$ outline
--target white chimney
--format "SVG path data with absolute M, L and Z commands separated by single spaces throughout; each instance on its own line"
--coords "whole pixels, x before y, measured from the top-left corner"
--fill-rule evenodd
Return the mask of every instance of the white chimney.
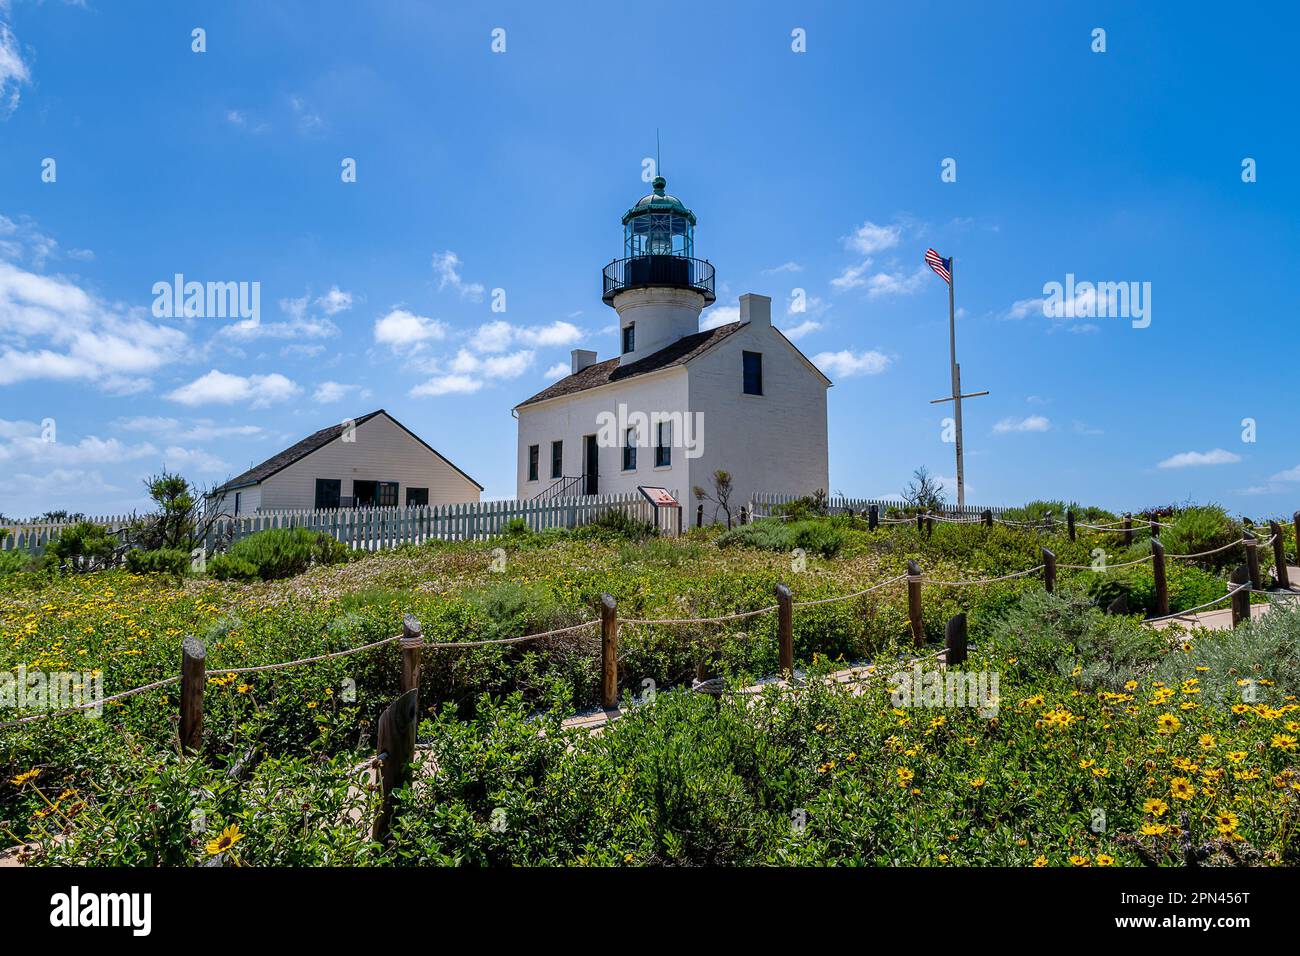
M 747 293 L 740 296 L 740 323 L 752 323 L 756 326 L 771 326 L 771 297 L 751 293 Z
M 575 374 L 596 362 L 597 356 L 597 352 L 593 350 L 577 349 L 571 350 L 571 374 Z

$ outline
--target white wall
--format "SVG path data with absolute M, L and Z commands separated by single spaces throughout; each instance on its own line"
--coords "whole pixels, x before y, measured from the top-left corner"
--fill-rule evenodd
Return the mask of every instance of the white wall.
M 634 336 L 634 350 L 620 355 L 620 365 L 627 365 L 646 357 L 699 330 L 699 317 L 705 303 L 704 295 L 690 290 L 660 287 L 634 289 L 619 293 L 612 302 L 618 314 L 620 329 L 618 343 L 621 351 L 623 331 L 629 324 L 635 323 Z
M 678 366 L 652 373 L 518 409 L 517 498 L 532 498 L 551 486 L 550 455 L 552 440 L 563 439 L 563 473 L 568 476 L 582 475 L 583 436 L 600 433 L 598 415 L 607 411 L 617 416 L 619 402 L 626 404 L 629 412 L 684 412 L 687 407 L 686 368 Z M 645 434 L 637 455 L 637 469 L 633 472 L 622 472 L 622 446 L 598 448 L 599 478 L 598 492 L 603 495 L 635 492 L 638 485 L 662 486 L 683 496 L 690 493 L 687 462 L 683 448 L 673 448 L 670 468 L 654 468 L 653 435 Z M 539 445 L 539 481 L 528 482 L 528 446 Z
M 689 364 L 689 405 L 704 414 L 703 455 L 691 462 L 690 485 L 711 488 L 710 475 L 719 468 L 732 473 L 734 491 L 730 502 L 734 516 L 755 492 L 809 494 L 820 488 L 830 493 L 828 470 L 827 405 L 825 383 L 770 324 L 748 323 Z M 742 351 L 756 351 L 763 355 L 763 396 L 744 395 Z M 712 515 L 712 505 L 706 503 L 705 521 Z M 695 499 L 689 501 L 693 524 Z
M 220 513 L 232 516 L 236 515 L 236 494 L 239 493 L 238 512 L 240 516 L 254 512 L 260 507 L 261 497 L 261 484 L 238 489 L 223 493 L 221 497 L 206 505 L 206 509 L 210 510 L 214 509 Z
M 379 415 L 355 427 L 355 442 L 343 442 L 340 437 L 262 482 L 260 506 L 265 510 L 310 509 L 315 506 L 315 479 L 341 479 L 341 497 L 353 496 L 353 482 L 357 480 L 393 481 L 399 482 L 398 505 L 405 506 L 407 487 L 426 487 L 429 491 L 429 505 L 480 501 L 480 489 L 445 461 L 433 453 L 385 415 Z

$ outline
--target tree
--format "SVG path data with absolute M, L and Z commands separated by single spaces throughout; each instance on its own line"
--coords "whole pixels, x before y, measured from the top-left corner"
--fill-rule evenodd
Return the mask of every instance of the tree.
M 943 483 L 930 475 L 926 467 L 922 466 L 914 471 L 912 479 L 903 490 L 903 496 L 908 505 L 920 511 L 940 511 L 946 506 Z
M 692 493 L 699 502 L 710 501 L 714 503 L 713 518 L 715 522 L 719 510 L 725 512 L 728 530 L 732 527 L 732 515 L 729 505 L 729 500 L 733 490 L 732 476 L 726 470 L 718 469 L 711 475 L 712 493 L 700 486 L 695 486 Z
M 205 541 L 212 526 L 222 515 L 214 510 L 206 513 L 203 508 L 204 494 L 182 476 L 164 471 L 147 479 L 144 483 L 151 498 L 158 508 L 153 513 L 134 519 L 127 533 L 128 541 L 136 547 L 146 550 L 173 549 L 192 551 Z

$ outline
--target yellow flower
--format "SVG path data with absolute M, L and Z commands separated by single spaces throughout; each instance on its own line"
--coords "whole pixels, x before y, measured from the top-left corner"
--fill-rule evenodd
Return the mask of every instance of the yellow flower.
M 1096 856 L 1096 864 L 1101 867 L 1110 866 L 1114 864 L 1114 858 L 1106 854 L 1103 853 Z
M 1147 836 L 1164 835 L 1169 829 L 1167 825 L 1156 823 L 1144 823 L 1141 828 L 1140 833 Z
M 1215 815 L 1215 819 L 1216 829 L 1219 834 L 1226 836 L 1236 831 L 1239 824 L 1239 819 L 1236 814 L 1230 811 L 1221 811 Z
M 1088 769 L 1095 764 L 1095 760 L 1087 759 L 1080 759 L 1079 764 L 1080 769 Z
M 986 784 L 986 780 L 983 776 L 970 779 L 970 787 L 977 789 L 981 788 Z
M 1233 763 L 1239 763 L 1245 760 L 1248 755 L 1246 751 L 1231 751 L 1226 754 L 1226 758 Z
M 1042 868 L 1048 866 L 1048 861 L 1045 855 L 1040 855 L 1033 861 L 1032 866 L 1036 868 Z
M 41 771 L 38 767 L 23 773 L 11 779 L 12 784 L 19 786 L 34 779 L 40 775 Z
M 1163 801 L 1157 798 L 1148 798 L 1143 805 L 1143 811 L 1157 817 L 1163 815 L 1168 809 L 1168 805 Z
M 1135 680 L 1128 680 L 1124 686 L 1125 690 L 1131 691 L 1135 690 L 1138 686 L 1138 682 Z
M 905 788 L 909 786 L 914 778 L 914 772 L 908 768 L 904 767 L 896 768 L 899 786 Z
M 1159 733 L 1164 734 L 1171 734 L 1177 731 L 1181 725 L 1181 720 L 1176 716 L 1170 713 L 1161 714 L 1157 719 L 1157 728 Z
M 1099 767 L 1092 770 L 1092 774 L 1097 777 L 1106 777 L 1109 773 L 1109 769 L 1105 767 Z
M 215 855 L 227 851 L 245 835 L 240 832 L 237 824 L 231 824 L 222 831 L 218 837 L 207 842 L 206 850 L 209 855 Z
M 1076 867 L 1087 867 L 1091 865 L 1091 861 L 1087 857 L 1078 855 L 1072 855 L 1068 858 L 1071 864 Z
M 1207 750 L 1213 749 L 1216 745 L 1216 738 L 1211 734 L 1207 733 L 1201 735 L 1198 739 L 1198 743 L 1201 748 Z
M 1175 799 L 1184 800 L 1191 800 L 1195 793 L 1195 788 L 1187 778 L 1183 777 L 1173 777 L 1170 782 L 1170 788 L 1171 794 Z
M 1296 750 L 1297 744 L 1297 739 L 1294 735 L 1280 734 L 1275 734 L 1271 736 L 1270 746 L 1274 748 L 1290 752 Z

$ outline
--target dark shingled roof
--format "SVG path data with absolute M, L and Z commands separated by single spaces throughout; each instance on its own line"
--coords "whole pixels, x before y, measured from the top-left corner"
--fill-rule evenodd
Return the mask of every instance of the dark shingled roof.
M 323 447 L 341 435 L 345 426 L 343 422 L 319 430 L 274 456 L 215 488 L 210 494 L 257 484 Z M 358 426 L 381 414 L 385 415 L 400 428 L 405 431 L 436 456 L 444 461 L 457 472 L 483 490 L 483 486 L 470 477 L 390 415 L 382 408 L 352 420 L 353 426 Z
M 560 380 L 516 406 L 521 407 L 561 396 L 569 395 L 606 384 L 620 381 L 673 366 L 685 364 L 740 328 L 741 322 L 732 322 L 713 329 L 689 335 L 662 349 L 626 366 L 620 366 L 618 357 L 591 365 Z

